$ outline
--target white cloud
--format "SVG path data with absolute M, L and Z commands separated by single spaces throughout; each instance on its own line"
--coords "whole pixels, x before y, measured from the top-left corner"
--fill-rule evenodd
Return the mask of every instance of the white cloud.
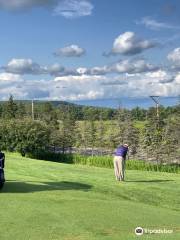
M 65 77 L 67 76 L 57 77 L 53 80 L 56 82 L 63 81 L 69 83 L 67 82 L 83 83 L 89 84 L 90 83 L 94 81 L 98 81 L 102 79 L 103 79 L 107 78 L 103 76 L 96 76 L 98 75 L 93 76 L 87 75 L 76 76 L 70 75 L 72 76 Z
M 97 66 L 89 69 L 85 68 L 83 68 L 83 73 L 89 75 L 104 75 L 114 73 L 128 73 L 126 74 L 140 73 L 145 72 L 154 71 L 158 69 L 158 67 L 144 61 L 146 60 L 142 59 L 133 59 L 135 60 L 125 59 L 127 60 L 122 60 L 110 65 L 105 65 L 101 67 L 99 67 Z M 77 71 L 79 71 L 78 68 Z
M 180 48 L 177 48 L 175 49 L 171 52 L 169 53 L 167 57 L 168 59 L 169 60 L 176 64 L 180 65 Z
M 0 93 L 1 99 L 5 99 L 9 98 L 10 93 L 11 94 L 17 99 L 45 99 L 49 97 L 50 88 L 51 88 L 52 81 L 42 80 L 23 80 L 25 79 L 17 80 L 13 79 L 5 82 L 4 81 L 0 81 Z
M 54 15 L 60 15 L 66 18 L 75 18 L 84 16 L 88 16 L 92 14 L 93 7 L 92 3 L 88 0 L 61 0 L 57 6 L 54 10 Z
M 112 72 L 110 68 L 110 66 L 105 66 L 107 65 L 101 67 L 97 67 L 99 66 L 91 68 L 87 70 L 86 74 L 93 75 L 104 75 Z
M 40 67 L 40 65 L 32 61 L 32 59 L 12 59 L 7 65 L 2 68 L 7 72 L 17 74 L 36 74 L 42 74 L 44 71 L 44 69 Z
M 47 66 L 41 66 L 37 63 L 33 62 L 33 60 L 31 59 L 12 59 L 7 65 L 2 67 L 2 69 L 6 71 L 8 73 L 23 75 L 28 74 L 34 75 L 49 74 L 53 76 L 58 76 L 75 75 L 75 74 L 79 75 L 76 70 L 67 69 L 59 64 L 57 63 Z
M 22 80 L 21 76 L 17 74 L 7 73 L 0 73 L 0 82 L 6 81 L 6 82 L 21 81 Z
M 115 86 L 122 85 L 126 85 L 128 84 L 128 80 L 127 82 L 128 78 L 127 79 L 126 75 L 122 76 L 116 76 L 111 79 L 112 78 L 108 78 L 102 81 L 101 80 L 101 85 L 106 86 Z
M 92 14 L 92 11 L 94 7 L 90 0 L 0 0 L 0 8 L 5 10 L 12 11 L 20 11 L 29 10 L 33 8 L 43 7 L 44 8 L 48 8 L 53 10 L 53 15 L 58 15 L 62 16 L 66 18 L 75 18 L 79 17 L 88 16 Z
M 150 72 L 146 73 L 146 76 L 152 79 L 157 82 L 162 83 L 170 83 L 174 81 L 174 76 L 170 73 L 163 70 L 157 70 L 159 71 Z
M 162 70 L 159 70 L 154 72 L 149 72 L 145 75 L 151 78 L 165 79 L 164 78 L 165 76 L 166 78 L 167 74 L 166 72 Z
M 53 75 L 62 74 L 60 73 L 64 72 L 65 68 L 59 64 L 57 63 L 54 64 L 46 67 L 45 66 L 46 72 L 49 72 L 51 74 L 49 75 Z
M 29 9 L 35 7 L 46 7 L 50 5 L 50 6 L 55 4 L 56 3 L 58 2 L 55 0 L 0 0 L 0 7 L 4 9 L 11 10 L 13 11 L 14 9 L 15 11 L 20 10 Z
M 74 100 L 87 99 L 91 99 L 102 98 L 104 95 L 104 91 L 102 87 L 101 86 L 101 81 L 103 81 L 107 78 L 104 76 L 97 76 L 83 75 L 79 76 L 76 76 L 58 77 L 54 79 L 54 83 L 53 86 L 55 86 L 51 89 L 50 96 L 51 98 L 56 99 L 60 95 L 62 100 Z
M 85 54 L 85 50 L 77 45 L 72 44 L 72 45 L 67 46 L 63 48 L 61 48 L 55 51 L 54 54 L 56 56 L 72 57 L 79 57 Z
M 180 73 L 178 73 L 175 78 L 175 83 L 180 85 Z
M 172 77 L 170 73 L 166 73 L 166 75 L 162 70 L 162 73 L 159 71 L 152 73 L 146 73 L 138 74 L 138 76 L 131 77 L 131 81 L 130 79 L 128 86 L 129 90 L 129 95 L 131 96 L 148 96 L 152 95 L 167 96 L 177 96 L 179 91 L 180 91 L 180 86 L 177 85 L 174 80 L 169 81 L 165 80 L 169 78 L 171 79 Z M 158 76 L 162 76 L 160 80 Z
M 27 99 L 26 96 L 27 98 L 27 93 L 25 92 L 23 92 L 13 86 L 8 86 L 1 88 L 0 89 L 0 97 L 1 95 L 0 99 L 2 100 L 6 100 L 10 98 L 8 97 L 11 95 L 14 95 L 12 96 L 16 99 Z M 0 85 L 1 87 L 1 83 Z
M 180 89 L 180 74 L 177 75 L 174 81 L 170 82 L 163 82 L 163 81 L 169 73 L 165 73 L 160 71 L 155 71 L 157 72 L 149 73 L 128 74 L 114 76 L 86 75 L 85 74 L 80 76 L 75 75 L 56 77 L 55 79 L 47 80 L 21 80 L 12 77 L 12 81 L 10 80 L 0 81 L 0 98 L 3 99 L 8 98 L 10 94 L 13 94 L 15 98 L 20 99 L 38 99 L 65 100 L 67 101 L 72 100 L 95 99 L 111 98 L 126 97 L 130 96 L 133 97 L 137 97 L 153 95 L 168 96 L 178 96 Z
M 50 97 L 55 98 L 60 95 L 63 100 L 78 100 L 87 99 L 110 98 L 126 97 L 128 96 L 137 97 L 153 95 L 168 96 L 174 95 L 178 95 L 178 91 L 180 90 L 180 86 L 178 86 L 177 82 L 173 81 L 169 82 L 165 80 L 170 77 L 169 73 L 165 73 L 160 71 L 157 71 L 153 73 L 144 73 L 134 74 L 129 76 L 125 75 L 112 77 L 108 76 L 91 76 L 87 75 L 79 76 L 75 76 L 61 77 L 55 78 L 54 82 L 61 87 L 52 89 Z M 158 77 L 161 76 L 161 78 Z
M 134 55 L 142 52 L 147 49 L 155 47 L 156 45 L 154 42 L 147 40 L 140 39 L 139 36 L 138 38 L 134 32 L 125 32 L 117 37 L 114 42 L 112 50 L 112 54 L 117 54 L 130 55 Z
M 146 17 L 142 18 L 140 21 L 136 21 L 136 24 L 140 24 L 144 25 L 148 28 L 149 28 L 153 30 L 169 29 L 176 29 L 174 30 L 180 29 L 180 27 L 179 26 L 175 26 L 167 23 L 161 22 L 155 21 L 157 20 L 150 18 L 152 17 Z
M 78 75 L 80 74 L 76 72 L 78 71 L 72 69 L 68 69 L 64 67 L 57 63 L 55 63 L 55 64 L 44 67 L 42 68 L 44 68 L 44 72 L 47 74 L 50 74 L 52 76 L 63 76 L 74 75 Z
M 111 71 L 113 72 L 122 73 L 126 73 L 130 74 L 135 73 L 140 73 L 149 71 L 153 71 L 157 69 L 158 67 L 153 65 L 149 63 L 146 63 L 144 59 L 132 60 L 126 59 L 128 60 L 123 60 L 116 63 L 110 67 Z
M 80 68 L 76 68 L 78 69 L 76 70 L 78 74 L 82 75 L 87 73 L 87 71 L 88 69 L 84 67 L 78 67 Z
M 49 74 L 49 75 L 58 77 L 59 76 L 68 76 L 73 75 L 71 76 L 90 75 L 104 75 L 114 73 L 127 73 L 129 74 L 146 72 L 158 70 L 158 67 L 146 62 L 145 61 L 144 59 L 128 60 L 123 60 L 113 64 L 109 65 L 105 65 L 101 67 L 98 66 L 90 68 L 80 67 L 76 69 L 72 69 L 66 68 L 61 65 L 58 63 L 56 63 L 52 65 L 46 66 L 42 66 L 37 63 L 33 62 L 33 60 L 31 59 L 13 59 L 5 66 L 1 68 L 8 73 L 23 75 L 27 74 L 34 75 Z

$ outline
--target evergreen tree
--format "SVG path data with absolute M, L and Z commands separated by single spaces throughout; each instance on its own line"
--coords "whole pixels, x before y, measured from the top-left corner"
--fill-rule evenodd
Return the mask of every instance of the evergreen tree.
M 81 121 L 76 122 L 76 139 L 75 137 L 76 141 L 75 139 L 76 143 L 76 146 L 81 148 L 81 146 L 82 148 L 83 146 L 85 153 L 88 146 L 88 121 L 86 120 L 82 120 L 84 121 L 79 122 Z
M 27 115 L 26 111 L 26 107 L 24 103 L 22 102 L 20 102 L 17 107 L 17 113 L 16 114 L 17 118 L 21 119 L 25 117 Z
M 41 115 L 41 119 L 45 121 L 46 123 L 51 125 L 52 127 L 56 126 L 54 127 L 58 128 L 58 119 L 57 114 L 54 108 L 50 102 L 46 102 L 42 107 L 41 111 L 42 111 Z
M 107 129 L 105 139 L 104 137 L 105 141 L 105 147 L 111 150 L 111 151 L 115 151 L 114 150 L 117 146 L 119 143 L 118 144 L 116 140 L 117 134 L 117 124 L 116 120 L 113 119 L 109 121 L 107 125 Z
M 99 120 L 97 123 L 96 134 L 96 146 L 100 148 L 101 156 L 102 154 L 102 148 L 104 148 L 105 144 L 105 129 L 104 122 L 102 118 L 102 113 L 100 113 Z
M 70 151 L 72 147 L 75 142 L 75 120 L 71 114 L 70 115 L 69 109 L 65 108 L 64 109 L 62 112 L 61 119 L 59 126 L 59 137 L 60 143 L 64 154 L 66 149 L 70 149 L 68 150 Z
M 1 104 L 0 105 L 0 119 L 2 117 L 3 113 L 3 108 Z
M 14 101 L 13 96 L 11 95 L 7 103 L 5 103 L 3 111 L 3 114 L 5 118 L 10 119 L 15 118 L 18 110 L 18 106 L 17 105 Z
M 119 108 L 115 116 L 116 122 L 116 126 L 115 139 L 116 145 L 122 144 L 124 141 L 125 136 L 126 122 L 126 117 L 125 110 L 121 108 Z

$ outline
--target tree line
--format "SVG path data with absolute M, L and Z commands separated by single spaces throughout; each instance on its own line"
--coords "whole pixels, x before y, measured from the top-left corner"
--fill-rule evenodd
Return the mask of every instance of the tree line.
M 64 112 L 69 112 L 75 120 L 85 120 L 89 119 L 89 116 L 93 115 L 94 120 L 100 120 L 100 118 L 104 120 L 112 120 L 117 113 L 117 109 L 97 107 L 83 106 L 66 102 L 60 101 L 53 101 L 49 102 L 39 101 L 34 101 L 34 113 L 35 119 L 40 120 L 50 121 L 60 119 L 62 118 Z M 9 119 L 16 118 L 16 119 L 24 117 L 31 117 L 32 111 L 31 101 L 14 101 L 13 96 L 10 96 L 9 100 L 4 102 L 2 100 L 0 103 L 0 118 Z M 153 117 L 156 110 L 154 106 L 147 109 L 139 108 L 141 107 L 137 107 L 130 110 L 124 108 L 123 111 L 128 115 L 130 115 L 132 120 L 143 121 L 147 120 Z M 177 103 L 177 106 L 169 107 L 160 106 L 159 109 L 161 113 L 161 118 L 166 118 L 171 115 L 177 113 L 179 108 Z
M 91 154 L 95 156 L 97 148 L 101 155 L 107 150 L 111 153 L 119 144 L 124 142 L 129 143 L 131 151 L 131 155 L 135 156 L 139 149 L 143 149 L 147 154 L 147 159 L 152 157 L 156 159 L 158 163 L 169 162 L 177 158 L 179 153 L 180 119 L 180 106 L 164 108 L 160 108 L 160 116 L 157 120 L 155 108 L 146 110 L 146 116 L 142 118 L 138 117 L 137 110 L 135 116 L 133 115 L 135 110 L 129 110 L 120 108 L 116 110 L 112 109 L 112 115 L 109 117 L 103 113 L 104 110 L 107 114 L 107 109 L 87 107 L 84 107 L 84 115 L 80 117 L 75 105 L 64 104 L 55 106 L 50 103 L 36 103 L 35 114 L 34 121 L 31 116 L 31 103 L 17 102 L 11 96 L 8 102 L 1 103 L 0 120 L 0 147 L 5 150 L 12 151 L 18 151 L 23 155 L 40 151 L 46 152 L 49 151 L 57 151 L 59 148 L 63 153 L 72 151 L 72 148 L 84 150 L 84 154 L 91 148 Z

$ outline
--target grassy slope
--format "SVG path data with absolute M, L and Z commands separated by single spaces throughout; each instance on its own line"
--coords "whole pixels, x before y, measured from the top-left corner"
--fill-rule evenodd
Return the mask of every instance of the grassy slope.
M 163 228 L 174 229 L 174 234 L 158 235 L 147 235 L 139 238 L 144 239 L 180 239 L 180 232 L 176 230 L 180 226 L 178 202 L 180 194 L 179 184 L 180 182 L 180 176 L 175 174 L 135 171 L 127 171 L 127 182 L 121 183 L 114 181 L 113 172 L 111 169 L 105 169 L 76 165 L 69 165 L 50 162 L 25 159 L 16 154 L 7 154 L 6 175 L 7 181 L 3 190 L 0 194 L 1 218 L 0 239 L 7 240 L 88 240 L 120 240 L 140 239 L 134 235 L 134 228 L 138 226 L 153 228 Z

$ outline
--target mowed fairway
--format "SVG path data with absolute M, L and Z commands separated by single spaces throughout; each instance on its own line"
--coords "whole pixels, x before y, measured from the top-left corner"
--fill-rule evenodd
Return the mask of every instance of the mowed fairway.
M 23 158 L 16 154 L 7 154 L 6 167 L 6 183 L 4 188 L 0 193 L 0 239 L 5 240 L 93 240 L 115 240 L 148 239 L 180 239 L 180 210 L 179 206 L 180 192 L 180 176 L 176 174 L 136 171 L 127 171 L 127 181 L 122 183 L 115 182 L 112 169 L 107 169 L 76 165 L 71 165 Z M 134 234 L 134 229 L 138 226 L 153 229 L 173 229 L 173 234 L 147 234 L 139 237 Z

